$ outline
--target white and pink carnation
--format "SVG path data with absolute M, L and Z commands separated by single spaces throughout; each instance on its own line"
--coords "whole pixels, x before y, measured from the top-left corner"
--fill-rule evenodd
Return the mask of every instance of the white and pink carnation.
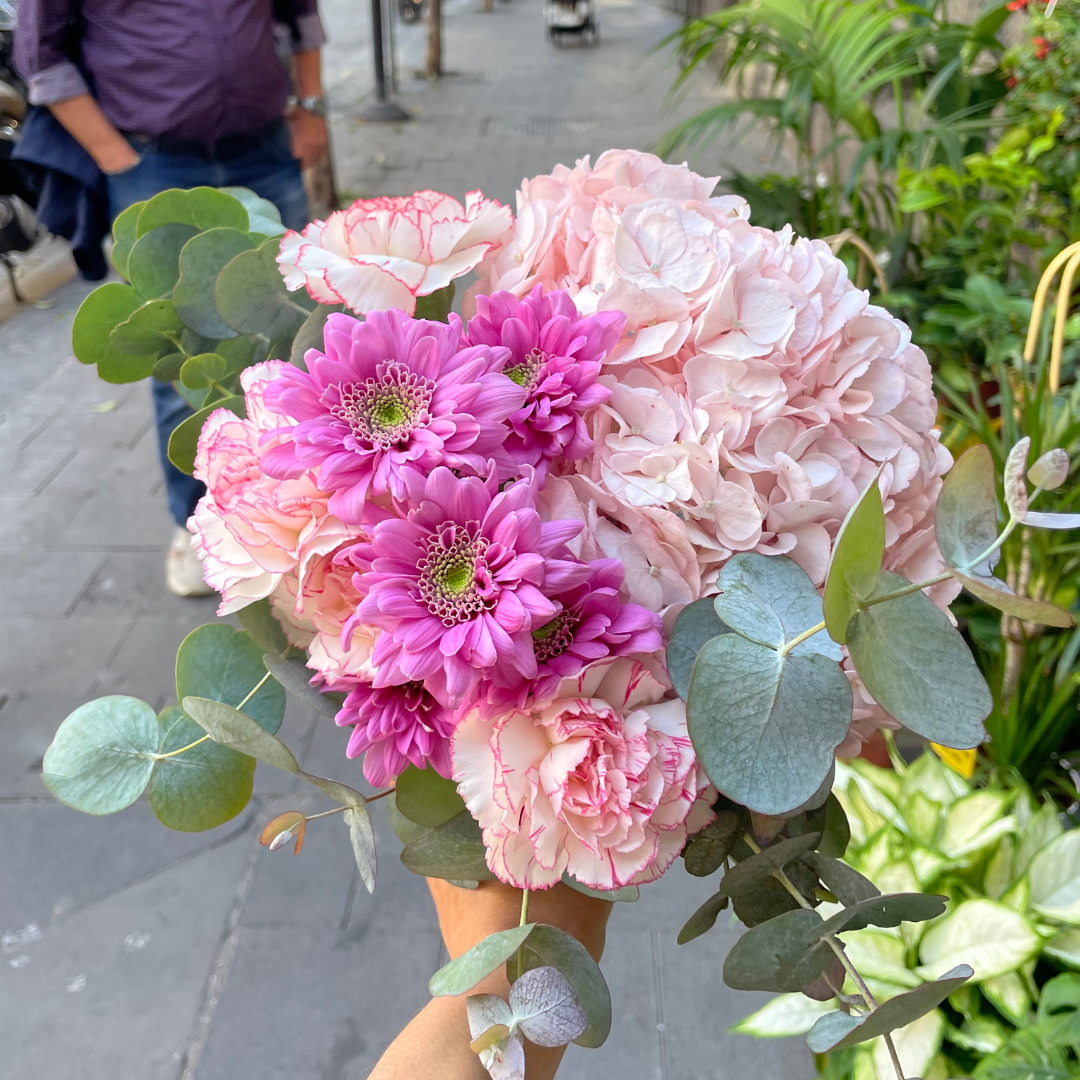
M 656 880 L 678 856 L 689 834 L 712 820 L 711 802 L 715 795 L 701 778 L 686 728 L 685 707 L 679 699 L 662 700 L 672 692 L 641 662 L 628 657 L 601 661 L 561 684 L 554 700 L 529 710 L 514 710 L 494 720 L 483 720 L 476 711 L 460 722 L 452 738 L 453 776 L 467 805 L 483 830 L 489 868 L 502 880 L 520 888 L 548 888 L 567 874 L 589 887 L 609 890 Z

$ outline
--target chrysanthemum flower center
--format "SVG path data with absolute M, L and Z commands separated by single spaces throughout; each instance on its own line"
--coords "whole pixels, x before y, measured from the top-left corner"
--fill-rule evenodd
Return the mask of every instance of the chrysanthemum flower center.
M 539 348 L 530 351 L 521 363 L 505 368 L 503 373 L 515 383 L 529 391 L 533 390 L 539 380 L 539 373 L 547 358 Z
M 340 387 L 340 404 L 333 408 L 332 413 L 347 424 L 357 439 L 386 449 L 406 441 L 413 430 L 427 425 L 431 418 L 428 410 L 435 388 L 434 382 L 409 370 L 406 366 L 396 361 L 387 361 L 378 366 L 376 377 Z
M 543 662 L 567 651 L 573 642 L 577 621 L 570 612 L 562 611 L 553 619 L 537 630 L 532 632 L 534 654 L 537 662 Z
M 471 522 L 464 525 L 446 521 L 427 541 L 425 554 L 418 564 L 420 593 L 430 612 L 439 617 L 447 627 L 471 619 L 494 606 L 499 589 L 492 580 L 485 558 L 489 541 L 479 535 L 479 523 Z

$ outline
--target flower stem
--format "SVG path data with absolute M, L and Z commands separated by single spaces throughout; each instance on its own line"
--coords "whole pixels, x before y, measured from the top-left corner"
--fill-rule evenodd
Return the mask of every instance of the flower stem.
M 522 894 L 521 912 L 519 926 L 527 925 L 528 919 L 530 889 L 524 887 Z M 516 966 L 518 979 L 524 972 L 524 941 L 517 950 L 517 961 Z
M 396 788 L 392 786 L 366 798 L 364 802 L 368 803 L 382 799 L 394 793 Z

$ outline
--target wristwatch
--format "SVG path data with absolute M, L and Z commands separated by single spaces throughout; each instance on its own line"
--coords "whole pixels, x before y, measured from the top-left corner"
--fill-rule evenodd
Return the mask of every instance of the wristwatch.
M 298 107 L 312 115 L 321 118 L 326 118 L 326 103 L 323 95 L 300 97 L 292 95 L 287 98 L 286 106 L 287 112 Z

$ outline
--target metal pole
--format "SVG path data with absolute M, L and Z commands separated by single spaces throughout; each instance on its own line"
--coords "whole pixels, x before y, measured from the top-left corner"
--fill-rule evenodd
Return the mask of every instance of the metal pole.
M 407 112 L 390 99 L 387 88 L 384 49 L 383 14 L 381 0 L 371 0 L 372 38 L 376 101 L 363 110 L 362 115 L 366 120 L 376 122 L 390 122 L 406 120 L 410 118 Z

